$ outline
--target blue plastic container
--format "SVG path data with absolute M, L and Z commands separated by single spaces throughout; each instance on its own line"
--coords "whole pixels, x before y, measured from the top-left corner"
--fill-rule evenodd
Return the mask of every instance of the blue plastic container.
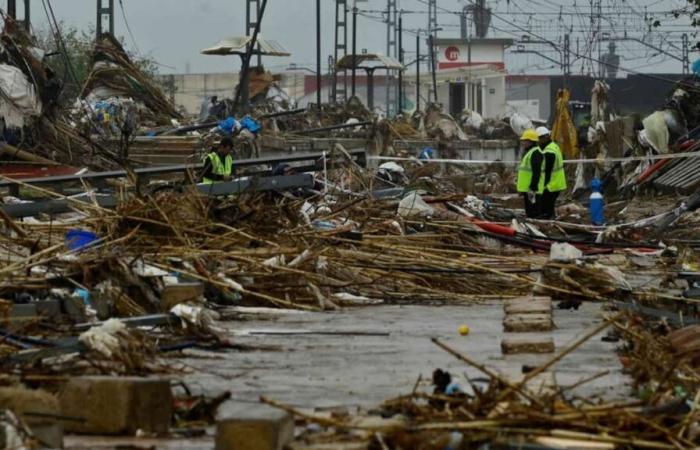
M 602 182 L 596 178 L 591 181 L 591 188 L 592 192 L 589 199 L 589 210 L 592 224 L 599 226 L 605 225 L 605 218 L 604 214 L 605 204 L 604 198 L 602 192 Z
M 247 116 L 246 115 L 240 122 L 241 127 L 250 131 L 251 133 L 256 134 L 260 131 L 262 127 L 258 122 L 251 118 Z
M 94 233 L 88 231 L 76 229 L 72 229 L 67 232 L 65 238 L 65 245 L 72 251 L 77 251 L 88 247 L 94 244 L 98 240 L 98 236 Z

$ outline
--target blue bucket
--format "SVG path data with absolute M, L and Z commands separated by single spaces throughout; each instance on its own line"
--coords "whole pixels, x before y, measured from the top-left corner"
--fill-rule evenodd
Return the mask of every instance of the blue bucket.
M 76 229 L 72 229 L 67 232 L 65 238 L 65 244 L 71 251 L 75 251 L 83 249 L 91 245 L 98 240 L 98 236 L 94 233 L 88 231 Z

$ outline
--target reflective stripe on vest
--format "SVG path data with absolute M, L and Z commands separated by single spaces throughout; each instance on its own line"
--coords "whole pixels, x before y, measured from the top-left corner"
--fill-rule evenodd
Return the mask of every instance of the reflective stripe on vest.
M 535 152 L 541 152 L 538 146 L 535 145 L 528 151 L 522 159 L 518 170 L 517 181 L 517 192 L 527 192 L 530 190 L 530 186 L 532 179 L 532 172 L 531 161 L 532 157 Z M 538 192 L 542 192 L 541 190 Z
M 544 154 L 550 153 L 555 155 L 555 163 L 551 174 L 549 183 L 545 186 L 544 183 L 544 174 L 543 174 L 540 185 L 543 192 L 545 188 L 550 192 L 559 192 L 567 189 L 567 184 L 563 161 L 563 156 L 558 144 L 551 142 L 543 151 Z
M 211 161 L 213 173 L 217 175 L 224 176 L 230 176 L 232 172 L 233 159 L 232 159 L 231 155 L 227 155 L 224 162 L 222 162 L 220 156 L 216 152 L 212 152 L 205 156 L 205 164 L 207 158 Z M 209 179 L 205 177 L 202 182 L 206 184 L 211 184 L 216 181 Z

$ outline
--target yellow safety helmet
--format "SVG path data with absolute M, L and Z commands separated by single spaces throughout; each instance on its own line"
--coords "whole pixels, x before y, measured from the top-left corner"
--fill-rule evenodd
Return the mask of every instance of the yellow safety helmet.
M 520 138 L 521 141 L 527 141 L 538 142 L 539 138 L 536 131 L 533 129 L 526 129 Z

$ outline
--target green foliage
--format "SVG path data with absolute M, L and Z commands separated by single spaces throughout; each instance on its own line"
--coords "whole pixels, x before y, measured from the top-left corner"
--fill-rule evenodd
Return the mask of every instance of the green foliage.
M 61 22 L 59 26 L 63 43 L 65 45 L 68 63 L 62 49 L 54 35 L 47 29 L 40 30 L 36 36 L 39 46 L 50 55 L 46 59 L 48 64 L 62 81 L 64 86 L 61 100 L 62 104 L 70 104 L 79 96 L 91 70 L 91 56 L 95 35 L 94 27 L 81 30 Z M 149 57 L 142 57 L 129 53 L 130 60 L 148 77 L 153 79 L 157 73 L 157 66 L 155 60 Z M 120 41 L 124 46 L 124 39 L 120 37 Z

